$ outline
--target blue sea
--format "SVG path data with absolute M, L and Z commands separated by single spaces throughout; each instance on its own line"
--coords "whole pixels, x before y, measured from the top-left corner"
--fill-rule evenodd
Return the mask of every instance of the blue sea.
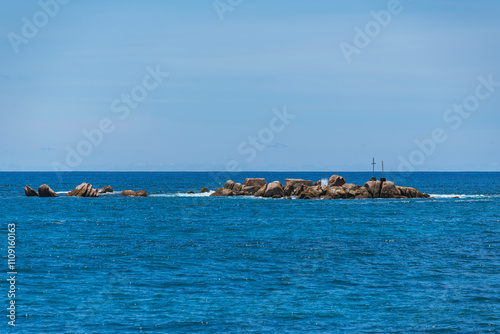
M 410 186 L 432 195 L 435 199 L 296 200 L 243 197 L 212 197 L 198 192 L 205 186 L 214 191 L 229 179 L 242 183 L 248 177 L 262 177 L 269 181 L 302 178 L 317 181 L 340 173 L 348 182 L 364 185 L 372 173 L 304 172 L 192 173 L 182 172 L 77 172 L 60 174 L 39 172 L 4 173 L 0 174 L 0 251 L 2 255 L 0 333 L 471 333 L 500 332 L 500 173 L 387 173 L 386 177 L 399 185 Z M 8 324 L 8 224 L 15 224 L 16 285 L 15 310 L 15 327 Z M 91 183 L 96 189 L 110 184 L 117 192 L 94 198 L 65 198 L 64 194 L 83 182 Z M 60 198 L 26 198 L 23 189 L 26 184 L 36 188 L 45 183 L 60 194 Z M 127 189 L 148 191 L 149 198 L 120 197 L 117 193 Z M 199 193 L 187 196 L 188 189 Z

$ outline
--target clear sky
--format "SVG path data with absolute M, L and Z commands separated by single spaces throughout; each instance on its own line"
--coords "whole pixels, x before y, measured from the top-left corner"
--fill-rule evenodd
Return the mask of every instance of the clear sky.
M 332 0 L 290 1 L 248 0 L 136 1 L 0 0 L 0 170 L 188 170 L 315 170 L 354 171 L 371 170 L 370 159 L 383 160 L 387 170 L 479 170 L 500 171 L 500 1 L 436 1 L 384 0 L 336 1 Z

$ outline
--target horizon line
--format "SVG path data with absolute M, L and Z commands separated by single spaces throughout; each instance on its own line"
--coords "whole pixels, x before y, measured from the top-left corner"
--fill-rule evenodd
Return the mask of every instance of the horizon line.
M 64 171 L 31 170 L 18 170 L 14 171 L 10 170 L 0 170 L 0 173 L 31 173 L 29 172 L 38 173 L 80 173 L 84 172 L 93 173 L 107 173 L 111 172 L 118 173 L 135 173 L 139 172 L 148 173 L 262 173 L 283 173 L 288 172 L 295 173 L 293 172 L 310 173 L 325 173 L 334 172 L 345 173 L 343 172 L 352 173 L 372 173 L 372 171 L 343 171 L 323 170 L 319 171 L 311 170 L 283 170 L 279 171 L 275 170 L 260 170 L 236 171 L 214 170 L 203 170 L 199 171 L 181 170 L 168 170 L 162 171 L 140 170 L 132 170 L 128 171 L 118 170 L 100 170 L 90 171 L 86 170 Z M 483 170 L 479 171 L 471 170 L 442 170 L 422 171 L 416 170 L 418 171 L 384 171 L 384 173 L 460 173 L 458 172 L 467 173 L 500 173 L 500 170 Z M 380 171 L 374 173 L 378 174 L 383 173 Z

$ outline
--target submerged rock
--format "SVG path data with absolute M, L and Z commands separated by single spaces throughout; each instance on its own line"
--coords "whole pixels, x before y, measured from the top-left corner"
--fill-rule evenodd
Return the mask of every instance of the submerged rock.
M 38 190 L 39 196 L 40 197 L 59 197 L 48 185 L 44 184 L 40 186 Z
M 188 191 L 187 194 L 195 194 L 195 192 L 193 191 Z
M 27 185 L 24 187 L 25 195 L 28 197 L 38 197 L 39 195 L 35 190 Z

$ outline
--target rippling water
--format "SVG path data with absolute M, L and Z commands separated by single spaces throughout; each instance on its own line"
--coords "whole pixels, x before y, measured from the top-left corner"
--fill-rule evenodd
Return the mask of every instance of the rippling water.
M 293 177 L 318 181 L 334 173 L 247 173 L 226 175 L 222 173 L 16 173 L 0 173 L 0 216 L 2 223 L 0 247 L 4 261 L 3 277 L 7 278 L 7 223 L 16 223 L 17 287 L 15 333 L 80 333 L 153 332 L 164 333 L 285 332 L 292 333 L 315 332 L 430 332 L 500 332 L 500 173 L 441 173 L 387 174 L 388 179 L 433 195 L 436 199 L 308 200 L 278 200 L 255 198 L 215 198 L 200 194 L 186 195 L 187 190 L 199 191 L 204 185 L 215 191 L 229 178 L 242 183 L 246 177 L 265 177 L 268 182 Z M 62 195 L 82 182 L 92 183 L 96 187 L 111 185 L 116 191 L 146 189 L 151 196 L 147 198 L 124 198 L 113 194 L 94 198 L 26 198 L 22 187 L 27 184 L 36 189 L 45 182 Z M 6 314 L 8 284 L 2 279 L 4 305 L 0 332 L 9 332 Z M 362 184 L 370 178 L 370 173 L 340 173 L 350 182 Z

